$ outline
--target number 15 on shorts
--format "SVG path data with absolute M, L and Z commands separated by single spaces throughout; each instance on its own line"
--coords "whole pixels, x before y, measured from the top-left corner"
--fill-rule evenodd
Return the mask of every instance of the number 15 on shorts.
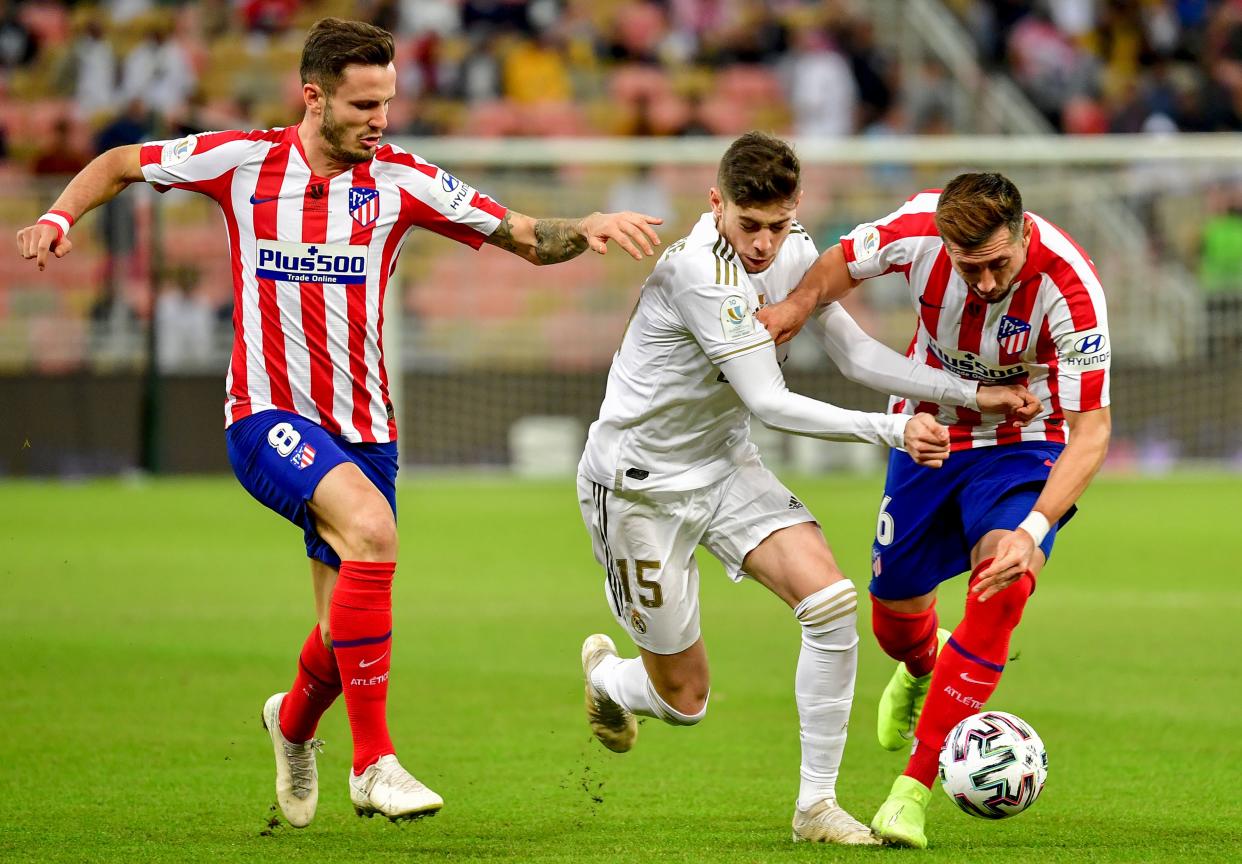
M 634 603 L 630 582 L 631 569 L 634 574 L 636 586 L 635 591 L 638 595 L 638 601 L 644 608 L 659 608 L 663 603 L 663 596 L 660 584 L 657 580 L 645 578 L 648 572 L 660 570 L 662 565 L 659 561 L 615 559 L 617 570 L 620 576 L 625 602 L 630 605 Z

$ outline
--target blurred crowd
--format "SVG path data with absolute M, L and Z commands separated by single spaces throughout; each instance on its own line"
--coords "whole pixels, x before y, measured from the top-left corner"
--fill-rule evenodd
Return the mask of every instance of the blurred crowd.
M 46 0 L 0 2 L 0 130 L 6 155 L 45 173 L 66 173 L 106 145 L 209 128 L 262 127 L 292 123 L 302 114 L 297 59 L 306 27 L 323 14 L 359 18 L 389 28 L 398 38 L 399 95 L 390 112 L 391 131 L 398 134 L 531 135 L 731 135 L 755 126 L 814 136 L 848 135 L 878 124 L 904 131 L 936 131 L 944 120 L 933 113 L 907 120 L 897 110 L 897 65 L 877 46 L 870 15 L 860 15 L 850 0 L 754 2 L 739 0 L 452 0 L 202 0 L 192 3 L 115 0 L 90 5 Z
M 969 28 L 986 63 L 1008 71 L 1055 127 L 1071 134 L 1235 131 L 1242 127 L 1242 2 L 1238 0 L 946 0 Z
M 115 0 L 89 4 L 54 0 L 0 1 L 0 153 L 45 174 L 68 174 L 105 146 L 201 129 L 282 125 L 296 120 L 301 110 L 297 63 L 305 27 L 327 13 L 370 20 L 395 32 L 398 42 L 399 96 L 391 112 L 392 131 L 403 134 L 524 135 L 730 135 L 755 126 L 805 136 L 952 132 L 951 116 L 935 82 L 944 72 L 931 63 L 902 80 L 890 45 L 877 38 L 875 10 L 861 0 L 318 0 L 199 0 L 191 3 Z M 1239 129 L 1242 112 L 1242 0 L 945 0 L 973 36 L 984 64 L 1009 71 L 1054 126 L 1069 133 Z

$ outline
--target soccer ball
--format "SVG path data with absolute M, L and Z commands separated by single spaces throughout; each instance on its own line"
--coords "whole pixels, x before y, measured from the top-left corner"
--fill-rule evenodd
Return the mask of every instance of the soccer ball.
M 965 718 L 948 733 L 939 757 L 939 774 L 944 791 L 964 812 L 980 818 L 1001 819 L 1016 815 L 1029 807 L 1041 793 L 1047 776 L 1047 754 L 1041 739 L 1025 721 L 1011 714 L 998 711 L 988 711 Z

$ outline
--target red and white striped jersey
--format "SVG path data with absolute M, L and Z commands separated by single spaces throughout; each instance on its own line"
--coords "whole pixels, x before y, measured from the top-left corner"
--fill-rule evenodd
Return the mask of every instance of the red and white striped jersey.
M 275 408 L 294 412 L 355 443 L 395 441 L 396 431 L 383 358 L 383 297 L 408 231 L 417 226 L 478 248 L 499 224 L 507 209 L 439 168 L 390 144 L 378 148 L 373 157 L 332 178 L 318 177 L 310 169 L 295 126 L 270 130 L 210 132 L 141 146 L 143 177 L 161 191 L 172 188 L 196 191 L 213 198 L 223 211 L 231 255 L 234 295 L 234 344 L 227 381 L 226 426 L 255 412 Z
M 907 356 L 967 379 L 988 383 L 1025 384 L 1043 403 L 1043 412 L 1023 429 L 999 416 L 961 408 L 892 398 L 889 409 L 896 413 L 933 412 L 950 430 L 952 450 L 1028 441 L 1066 441 L 1065 411 L 1084 412 L 1108 406 L 1110 350 L 1104 293 L 1093 263 L 1069 235 L 1037 214 L 1024 214 L 1032 229 L 1026 262 L 1013 282 L 1014 288 L 1002 302 L 990 304 L 976 297 L 953 268 L 933 220 L 940 190 L 929 190 L 913 196 L 901 208 L 877 222 L 860 225 L 840 241 L 851 276 L 860 280 L 898 271 L 906 277 L 918 322 Z

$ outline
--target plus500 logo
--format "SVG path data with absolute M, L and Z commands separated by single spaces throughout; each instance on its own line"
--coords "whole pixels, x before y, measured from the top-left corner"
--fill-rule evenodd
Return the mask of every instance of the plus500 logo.
M 365 284 L 367 268 L 367 247 L 341 244 L 305 244 L 262 240 L 258 242 L 256 275 L 260 278 L 291 282 L 315 282 L 331 284 Z

